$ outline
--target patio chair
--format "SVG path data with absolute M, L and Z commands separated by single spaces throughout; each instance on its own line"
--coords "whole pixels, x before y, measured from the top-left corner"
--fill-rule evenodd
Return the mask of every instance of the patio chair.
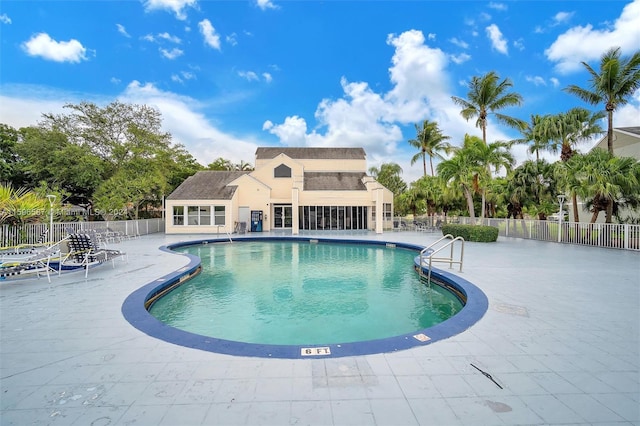
M 11 278 L 25 278 L 34 275 L 40 278 L 41 274 L 46 274 L 48 281 L 51 282 L 50 276 L 50 272 L 56 272 L 51 266 L 51 260 L 59 256 L 60 250 L 58 246 L 54 246 L 44 249 L 29 257 L 22 259 L 18 259 L 6 260 L 0 263 L 0 280 L 5 280 Z
M 88 271 L 90 267 L 103 263 L 110 260 L 115 268 L 115 258 L 122 257 L 126 262 L 126 253 L 119 250 L 109 249 L 99 247 L 98 240 L 95 233 L 82 233 L 80 234 L 71 234 L 68 238 L 68 253 L 64 256 L 59 265 L 59 272 L 66 266 L 74 266 L 85 269 L 85 277 L 88 276 Z
M 5 259 L 5 261 L 7 257 L 15 258 L 17 256 L 34 255 L 38 252 L 43 250 L 49 247 L 50 243 L 47 239 L 49 232 L 48 228 L 45 228 L 43 232 L 40 235 L 36 243 L 30 244 L 20 244 L 15 246 L 5 247 L 0 247 L 0 259 Z

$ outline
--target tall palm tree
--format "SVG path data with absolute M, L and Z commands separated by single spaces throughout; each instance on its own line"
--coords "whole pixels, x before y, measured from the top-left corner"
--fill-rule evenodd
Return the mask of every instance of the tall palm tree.
M 422 126 L 415 125 L 417 135 L 415 139 L 411 139 L 408 141 L 411 146 L 418 149 L 420 151 L 412 157 L 410 164 L 412 165 L 420 159 L 422 159 L 424 172 L 423 176 L 427 176 L 426 157 L 428 154 L 431 171 L 431 175 L 434 176 L 433 157 L 443 158 L 439 151 L 446 151 L 450 149 L 450 145 L 446 142 L 451 137 L 443 135 L 436 122 L 424 120 Z
M 592 113 L 585 108 L 575 107 L 565 113 L 544 116 L 539 125 L 539 133 L 547 143 L 547 149 L 554 153 L 560 152 L 560 158 L 562 162 L 568 161 L 575 153 L 574 149 L 576 145 L 604 132 L 598 122 L 604 118 L 604 113 L 600 112 Z M 574 220 L 578 222 L 577 196 L 576 192 L 572 192 L 571 196 L 574 213 Z M 610 218 L 612 211 L 609 211 L 607 215 Z
M 640 50 L 635 52 L 630 58 L 621 58 L 620 47 L 615 47 L 604 53 L 600 60 L 600 68 L 599 73 L 585 62 L 581 62 L 591 76 L 589 89 L 585 89 L 575 85 L 571 85 L 564 89 L 568 93 L 574 94 L 584 101 L 592 105 L 596 105 L 604 102 L 608 120 L 607 139 L 608 152 L 613 156 L 613 114 L 618 106 L 626 104 L 630 98 L 640 86 Z
M 517 93 L 508 91 L 513 85 L 511 81 L 507 78 L 501 81 L 498 75 L 492 71 L 480 77 L 474 76 L 469 84 L 469 91 L 467 95 L 467 99 L 452 96 L 453 102 L 462 107 L 461 114 L 467 121 L 473 118 L 477 118 L 475 126 L 482 129 L 482 139 L 485 144 L 487 143 L 486 131 L 488 117 L 491 113 L 501 123 L 513 128 L 521 130 L 526 128 L 526 122 L 522 120 L 496 112 L 510 106 L 520 106 L 522 103 L 522 97 Z
M 508 173 L 515 162 L 513 157 L 509 150 L 509 144 L 502 142 L 495 142 L 487 144 L 477 143 L 470 146 L 472 150 L 473 156 L 478 165 L 486 168 L 486 173 L 479 173 L 478 176 L 481 180 L 482 194 L 481 218 L 487 217 L 485 216 L 486 207 L 487 189 L 492 178 L 492 167 L 495 172 L 504 167 Z

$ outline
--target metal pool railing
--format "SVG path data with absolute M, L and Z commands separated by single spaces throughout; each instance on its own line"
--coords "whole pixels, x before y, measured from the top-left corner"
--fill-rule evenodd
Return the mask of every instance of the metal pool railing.
M 448 234 L 421 250 L 419 258 L 419 273 L 421 277 L 424 277 L 424 267 L 428 268 L 427 277 L 427 281 L 430 285 L 431 281 L 432 265 L 434 261 L 436 262 L 449 263 L 450 270 L 454 264 L 460 264 L 459 271 L 462 272 L 464 252 L 464 239 L 461 237 L 454 237 L 450 234 Z M 460 247 L 459 260 L 456 260 L 454 256 L 454 245 L 456 241 L 461 241 Z M 450 246 L 450 252 L 449 257 L 434 257 L 437 253 Z

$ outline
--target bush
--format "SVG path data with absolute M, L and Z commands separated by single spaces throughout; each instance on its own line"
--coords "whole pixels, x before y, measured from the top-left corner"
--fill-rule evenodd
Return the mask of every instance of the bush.
M 447 224 L 442 226 L 442 231 L 443 235 L 451 234 L 454 238 L 460 236 L 466 241 L 481 242 L 493 242 L 497 241 L 499 231 L 497 227 L 478 225 Z

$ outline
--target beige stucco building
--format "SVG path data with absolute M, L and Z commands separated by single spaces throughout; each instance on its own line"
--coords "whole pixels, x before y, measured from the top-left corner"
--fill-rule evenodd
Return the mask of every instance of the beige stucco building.
M 166 200 L 166 233 L 209 233 L 258 232 L 276 230 L 289 230 L 295 235 L 301 230 L 374 230 L 378 233 L 392 226 L 393 210 L 393 193 L 367 174 L 366 154 L 362 148 L 257 148 L 254 171 L 201 171 L 186 179 Z

